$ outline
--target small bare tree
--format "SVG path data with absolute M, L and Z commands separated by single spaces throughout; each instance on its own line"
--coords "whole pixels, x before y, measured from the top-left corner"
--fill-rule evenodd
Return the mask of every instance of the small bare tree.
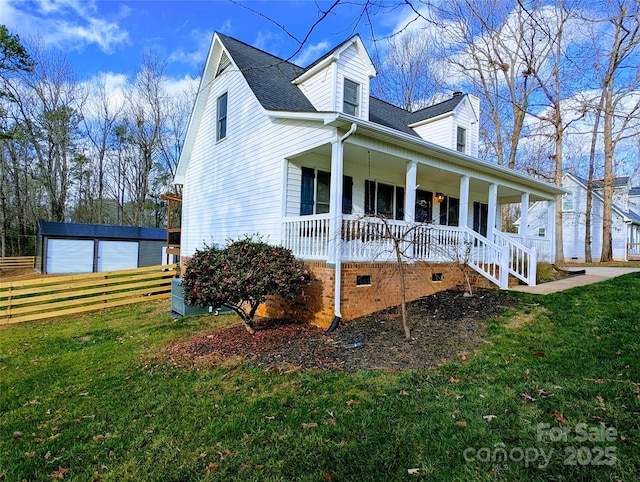
M 425 235 L 427 231 L 439 229 L 435 226 L 424 222 L 408 221 L 401 223 L 394 223 L 390 218 L 380 215 L 363 217 L 363 221 L 368 231 L 365 241 L 376 248 L 373 254 L 374 260 L 387 256 L 395 263 L 399 278 L 401 315 L 405 339 L 411 339 L 411 330 L 408 322 L 407 309 L 407 283 L 406 278 L 407 264 L 412 263 L 424 258 L 424 253 L 430 253 L 426 257 L 455 262 L 460 270 L 465 281 L 467 292 L 469 296 L 473 294 L 471 279 L 469 275 L 469 263 L 472 255 L 473 243 L 463 239 L 457 242 L 448 242 L 443 244 L 438 236 Z

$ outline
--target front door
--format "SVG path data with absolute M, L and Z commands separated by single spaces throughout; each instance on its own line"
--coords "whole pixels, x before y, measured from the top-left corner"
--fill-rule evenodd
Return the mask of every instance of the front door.
M 485 237 L 487 236 L 488 204 L 479 202 L 474 202 L 473 217 L 473 230 L 477 232 L 481 235 Z

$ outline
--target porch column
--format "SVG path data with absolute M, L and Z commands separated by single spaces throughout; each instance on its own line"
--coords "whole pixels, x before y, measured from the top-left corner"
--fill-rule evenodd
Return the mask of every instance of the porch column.
M 406 187 L 405 192 L 405 197 L 404 220 L 409 223 L 414 222 L 417 184 L 417 162 L 413 161 L 408 161 L 406 169 L 406 179 L 405 183 Z
M 332 142 L 331 174 L 330 181 L 329 233 L 327 265 L 333 267 L 339 259 L 339 253 L 341 234 L 342 215 L 343 165 L 343 145 L 339 138 Z
M 497 201 L 497 195 L 498 185 L 493 183 L 489 185 L 488 198 L 488 204 L 487 227 L 487 233 L 486 238 L 493 242 L 494 242 L 494 231 L 496 227 Z
M 469 207 L 469 186 L 470 180 L 469 176 L 461 176 L 460 181 L 460 188 L 459 211 L 459 221 L 458 225 L 462 227 L 468 227 Z
M 522 244 L 527 245 L 526 240 L 528 233 L 528 219 L 529 197 L 529 192 L 523 192 L 521 198 L 521 214 L 520 223 L 518 231 L 522 238 Z
M 344 151 L 343 142 L 355 132 L 357 127 L 357 123 L 352 123 L 351 128 L 341 137 L 336 129 L 336 139 L 332 143 L 331 171 L 330 184 L 330 202 L 329 237 L 327 263 L 327 267 L 334 267 L 334 319 L 329 329 L 331 331 L 337 327 L 342 317 L 341 312 L 341 280 L 342 236 L 342 208 L 343 186 L 343 159 Z

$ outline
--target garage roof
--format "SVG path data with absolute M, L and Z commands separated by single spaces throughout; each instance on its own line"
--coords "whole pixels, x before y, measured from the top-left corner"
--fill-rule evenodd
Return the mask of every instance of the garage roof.
M 38 221 L 40 235 L 49 236 L 75 238 L 100 238 L 119 239 L 142 240 L 166 240 L 167 236 L 166 228 L 139 227 L 72 223 L 56 222 Z

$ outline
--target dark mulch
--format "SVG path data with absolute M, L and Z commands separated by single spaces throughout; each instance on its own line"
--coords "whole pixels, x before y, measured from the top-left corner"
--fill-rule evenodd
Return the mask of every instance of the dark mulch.
M 465 296 L 462 290 L 448 290 L 408 303 L 408 318 L 411 331 L 411 340 L 405 340 L 399 306 L 343 323 L 332 334 L 324 334 L 324 330 L 313 326 L 270 319 L 259 320 L 255 335 L 249 334 L 242 324 L 217 330 L 187 341 L 175 344 L 169 350 L 170 361 L 176 365 L 190 367 L 205 364 L 236 364 L 247 359 L 266 369 L 288 370 L 293 369 L 324 369 L 353 371 L 363 369 L 402 370 L 431 368 L 452 359 L 467 359 L 486 339 L 485 320 L 498 316 L 507 308 L 516 304 L 516 298 L 508 292 L 488 289 L 478 289 L 473 296 Z

